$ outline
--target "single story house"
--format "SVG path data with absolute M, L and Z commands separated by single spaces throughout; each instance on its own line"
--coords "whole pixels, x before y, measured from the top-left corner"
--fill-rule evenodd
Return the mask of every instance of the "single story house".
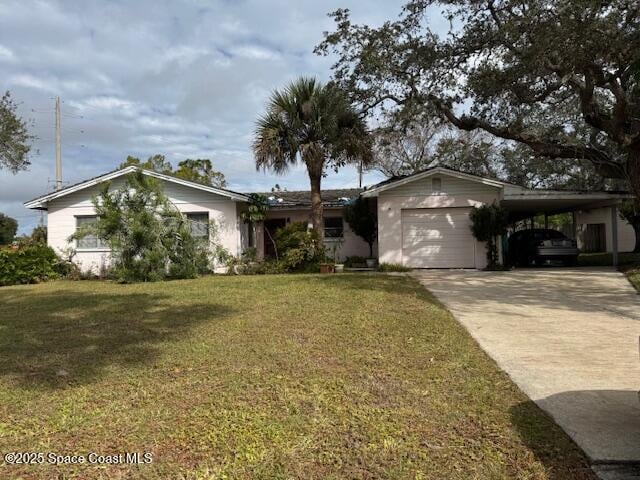
M 596 192 L 533 190 L 493 179 L 485 178 L 441 167 L 435 167 L 412 175 L 387 180 L 367 189 L 327 190 L 323 192 L 326 246 L 341 259 L 354 255 L 367 257 L 369 253 L 369 246 L 351 231 L 343 218 L 343 207 L 358 195 L 369 198 L 378 215 L 378 238 L 374 251 L 380 262 L 401 264 L 415 268 L 483 268 L 485 264 L 485 248 L 471 235 L 469 213 L 473 207 L 497 202 L 508 210 L 513 221 L 523 220 L 542 213 L 549 215 L 570 211 L 574 219 L 573 233 L 581 248 L 613 252 L 633 250 L 635 236 L 632 227 L 619 219 L 616 205 L 632 196 L 624 192 Z M 241 215 L 251 201 L 248 195 L 221 188 L 208 186 L 144 169 L 143 174 L 160 179 L 170 201 L 197 225 L 206 225 L 210 220 L 216 223 L 216 241 L 234 255 L 239 255 L 249 247 L 256 247 L 260 257 L 270 254 L 270 242 L 264 230 L 273 231 L 290 222 L 310 220 L 309 192 L 266 192 L 272 207 L 264 224 L 254 228 L 241 220 Z M 109 250 L 96 238 L 90 237 L 71 244 L 68 239 L 80 225 L 96 217 L 91 199 L 99 190 L 101 183 L 110 181 L 114 189 L 123 184 L 125 175 L 134 171 L 136 167 L 127 167 L 47 194 L 25 203 L 28 208 L 48 211 L 48 244 L 59 252 L 75 250 L 74 260 L 84 269 L 96 269 L 109 262 Z M 214 233 L 205 228 L 196 228 L 193 233 L 211 237 Z

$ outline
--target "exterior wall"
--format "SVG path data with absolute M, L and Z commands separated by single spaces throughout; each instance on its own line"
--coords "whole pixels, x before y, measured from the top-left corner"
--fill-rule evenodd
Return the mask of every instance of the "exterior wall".
M 608 253 L 613 251 L 611 211 L 610 207 L 604 207 L 595 209 L 576 212 L 576 223 L 578 248 L 583 248 L 583 234 L 587 224 L 605 224 L 606 249 Z M 619 252 L 628 252 L 632 251 L 635 245 L 635 232 L 630 224 L 618 216 L 617 222 L 618 232 L 618 248 Z
M 103 265 L 108 265 L 110 258 L 110 253 L 108 249 L 77 249 L 75 243 L 68 241 L 69 236 L 75 232 L 77 216 L 94 215 L 95 211 L 90 198 L 99 192 L 100 186 L 94 186 L 65 196 L 50 202 L 48 206 L 48 244 L 57 251 L 63 254 L 70 249 L 74 249 L 76 253 L 73 259 L 84 271 L 98 272 Z M 186 213 L 209 212 L 209 221 L 214 221 L 216 226 L 211 232 L 211 240 L 225 247 L 232 255 L 240 254 L 241 242 L 237 207 L 237 203 L 225 197 L 169 182 L 164 182 L 165 193 L 179 211 Z M 120 188 L 124 183 L 124 179 L 118 178 L 112 181 L 112 189 Z
M 343 237 L 342 242 L 331 239 L 325 239 L 324 243 L 327 251 L 327 255 L 332 256 L 335 247 L 336 251 L 336 258 L 340 261 L 344 261 L 347 257 L 354 256 L 369 257 L 369 245 L 352 231 L 346 221 L 343 220 Z M 297 209 L 282 209 L 268 211 L 267 219 L 286 218 L 288 223 L 297 222 L 310 222 L 310 210 L 305 208 Z M 343 212 L 342 208 L 324 208 L 324 217 L 343 217 Z M 256 236 L 257 245 L 263 245 L 264 238 L 262 230 L 259 230 Z M 373 248 L 374 258 L 377 254 L 377 243 L 374 243 Z
M 441 174 L 423 178 L 379 193 L 378 200 L 378 224 L 379 262 L 384 263 L 390 263 L 403 264 L 401 218 L 403 209 L 468 207 L 477 206 L 501 200 L 501 189 L 476 182 Z M 485 248 L 484 243 L 475 241 L 475 250 L 476 268 L 484 268 L 486 264 Z M 441 178 L 441 188 L 439 192 L 431 191 L 431 180 L 434 176 Z

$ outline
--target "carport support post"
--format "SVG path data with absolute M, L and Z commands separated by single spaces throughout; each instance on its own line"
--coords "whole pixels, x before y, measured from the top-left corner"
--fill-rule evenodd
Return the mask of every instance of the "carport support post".
M 617 216 L 617 205 L 611 205 L 611 230 L 612 246 L 612 262 L 614 267 L 618 267 L 618 239 Z

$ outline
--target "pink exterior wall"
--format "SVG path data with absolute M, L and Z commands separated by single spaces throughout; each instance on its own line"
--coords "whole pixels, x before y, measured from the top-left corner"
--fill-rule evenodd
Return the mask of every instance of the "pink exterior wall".
M 369 257 L 369 245 L 352 231 L 346 221 L 343 220 L 344 233 L 342 242 L 330 239 L 325 239 L 325 246 L 327 251 L 327 255 L 332 256 L 334 247 L 336 250 L 336 256 L 339 261 L 344 261 L 347 257 L 354 256 Z M 310 210 L 307 208 L 296 208 L 294 209 L 276 209 L 269 211 L 267 218 L 284 218 L 291 222 L 310 222 Z M 324 208 L 324 217 L 343 217 L 343 208 Z M 377 243 L 374 243 L 373 249 L 374 259 L 377 255 Z M 262 232 L 257 239 L 258 243 L 262 242 Z

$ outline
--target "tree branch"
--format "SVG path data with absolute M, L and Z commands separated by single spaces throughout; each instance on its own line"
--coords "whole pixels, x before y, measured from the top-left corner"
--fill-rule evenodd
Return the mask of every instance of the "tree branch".
M 591 161 L 604 176 L 619 178 L 623 173 L 623 165 L 613 160 L 604 152 L 595 148 L 582 145 L 567 145 L 552 141 L 545 141 L 529 135 L 510 127 L 497 127 L 482 119 L 465 115 L 457 116 L 445 101 L 431 94 L 429 99 L 444 118 L 457 127 L 463 130 L 470 131 L 481 129 L 497 137 L 526 144 L 537 154 L 548 158 L 571 159 L 583 158 Z

